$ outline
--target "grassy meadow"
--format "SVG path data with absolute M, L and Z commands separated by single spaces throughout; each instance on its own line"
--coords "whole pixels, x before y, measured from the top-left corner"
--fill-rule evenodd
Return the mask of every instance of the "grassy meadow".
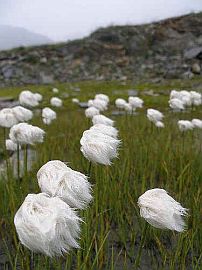
M 42 94 L 44 98 L 41 107 L 49 106 L 49 99 L 53 96 L 62 97 L 64 104 L 62 108 L 54 109 L 57 113 L 57 118 L 49 127 L 43 124 L 40 114 L 40 109 L 35 110 L 35 116 L 30 123 L 43 128 L 46 132 L 44 143 L 32 146 L 35 156 L 31 170 L 19 180 L 13 175 L 13 167 L 9 166 L 8 174 L 2 174 L 0 180 L 0 269 L 32 269 L 36 270 L 55 269 L 59 270 L 66 269 L 86 270 L 97 269 L 115 270 L 134 269 L 164 269 L 175 270 L 187 269 L 200 270 L 202 240 L 201 223 L 201 208 L 200 204 L 202 171 L 202 130 L 187 131 L 184 135 L 178 129 L 177 120 L 184 119 L 202 118 L 202 107 L 180 113 L 172 113 L 168 106 L 169 90 L 183 88 L 193 90 L 192 85 L 202 83 L 193 81 L 182 85 L 177 81 L 169 85 L 143 85 L 135 86 L 139 91 L 138 96 L 144 100 L 144 108 L 137 110 L 137 114 L 133 115 L 126 114 L 116 115 L 112 112 L 117 111 L 114 105 L 115 99 L 119 97 L 128 98 L 127 90 L 135 87 L 131 84 L 123 85 L 117 82 L 106 83 L 100 82 L 87 82 L 83 83 L 54 85 L 61 91 L 57 94 L 53 94 L 51 90 L 53 86 L 36 86 L 1 89 L 0 96 L 11 96 L 16 98 L 21 91 L 27 88 Z M 56 159 L 68 162 L 69 166 L 73 169 L 89 175 L 89 180 L 93 186 L 93 201 L 87 210 L 78 212 L 84 221 L 81 226 L 80 249 L 72 251 L 63 257 L 52 259 L 40 254 L 34 254 L 20 244 L 15 229 L 13 222 L 14 215 L 28 193 L 40 193 L 35 173 L 47 161 Z M 85 117 L 84 110 L 77 105 L 72 103 L 71 98 L 76 97 L 83 102 L 94 97 L 95 93 L 103 93 L 110 96 L 110 107 L 104 114 L 115 120 L 115 125 L 119 131 L 119 137 L 122 142 L 119 152 L 119 158 L 113 161 L 112 166 L 93 165 L 89 172 L 89 162 L 85 159 L 80 151 L 80 140 L 83 132 L 91 126 L 91 121 Z M 147 190 L 157 187 L 165 189 L 176 200 L 180 202 L 182 206 L 189 209 L 189 216 L 186 220 L 187 230 L 182 233 L 156 229 L 149 225 L 138 268 L 137 263 L 137 256 L 146 222 L 140 217 L 137 202 L 138 197 Z M 157 109 L 164 113 L 165 129 L 158 129 L 146 119 L 146 108 Z M 150 96 L 145 94 L 145 90 L 153 89 L 159 96 Z M 3 157 L 3 129 L 0 133 L 2 154 Z M 74 90 L 72 86 L 81 88 L 79 92 Z

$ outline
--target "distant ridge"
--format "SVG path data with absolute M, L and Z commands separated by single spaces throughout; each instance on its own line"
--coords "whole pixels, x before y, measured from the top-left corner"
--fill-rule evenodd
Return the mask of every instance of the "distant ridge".
M 88 80 L 118 80 L 123 81 L 128 80 L 139 81 L 151 81 L 158 82 L 164 79 L 192 78 L 195 76 L 202 76 L 202 13 L 198 13 L 179 17 L 167 19 L 162 21 L 149 24 L 139 25 L 113 26 L 99 29 L 87 37 L 79 40 L 51 45 L 47 45 L 14 49 L 0 52 L 0 87 L 31 84 L 45 84 L 57 82 L 68 82 Z
M 51 43 L 51 40 L 45 36 L 32 32 L 20 27 L 16 27 L 5 25 L 0 25 L 0 50 L 6 50 L 22 46 L 27 46 L 40 45 L 44 44 Z

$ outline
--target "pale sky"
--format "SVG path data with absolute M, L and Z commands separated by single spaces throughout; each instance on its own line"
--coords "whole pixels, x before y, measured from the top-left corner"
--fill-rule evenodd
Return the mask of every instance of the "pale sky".
M 154 21 L 161 19 L 194 12 L 202 11 L 202 0 L 0 0 L 0 24 L 10 25 L 23 27 L 34 32 L 45 35 L 55 41 L 59 41 L 83 37 L 99 27 L 111 25 L 138 24 Z

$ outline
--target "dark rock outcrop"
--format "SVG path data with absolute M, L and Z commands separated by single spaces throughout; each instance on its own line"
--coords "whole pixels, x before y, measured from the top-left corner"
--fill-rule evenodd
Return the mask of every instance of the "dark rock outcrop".
M 41 84 L 52 83 L 56 81 L 64 82 L 82 80 L 127 80 L 125 79 L 137 80 L 141 79 L 145 80 L 169 78 L 190 78 L 194 76 L 201 76 L 202 52 L 202 13 L 198 13 L 176 18 L 169 19 L 159 22 L 145 25 L 133 26 L 116 26 L 98 29 L 88 37 L 83 39 L 61 44 L 26 48 L 20 48 L 8 51 L 0 51 L 0 86 L 20 85 L 29 84 Z

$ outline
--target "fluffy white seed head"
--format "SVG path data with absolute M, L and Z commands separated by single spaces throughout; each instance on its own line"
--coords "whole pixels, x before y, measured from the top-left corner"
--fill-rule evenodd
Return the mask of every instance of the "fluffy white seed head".
M 44 192 L 54 197 L 60 197 L 64 201 L 70 206 L 74 208 L 82 209 L 86 208 L 92 199 L 91 191 L 91 186 L 88 181 L 87 176 L 77 171 L 75 171 L 68 167 L 62 162 L 58 160 L 54 160 L 48 162 L 40 168 L 37 174 L 38 183 L 42 192 Z
M 115 104 L 118 109 L 124 109 L 125 107 L 126 102 L 127 104 L 126 100 L 122 99 L 123 98 L 119 98 L 115 100 Z
M 17 151 L 17 144 L 12 141 L 13 140 L 7 139 L 6 142 L 6 149 L 9 151 Z
M 195 91 L 190 91 L 192 103 L 194 106 L 198 106 L 202 104 L 202 94 Z
M 62 100 L 61 99 L 56 97 L 52 97 L 50 101 L 51 105 L 55 107 L 61 107 L 62 105 Z
M 160 121 L 162 121 L 163 117 L 164 117 L 162 113 L 160 111 L 153 109 L 147 109 L 147 117 L 149 120 L 150 121 L 154 123 Z
M 59 90 L 57 88 L 53 88 L 52 91 L 52 92 L 57 94 L 58 92 L 59 94 Z
M 95 99 L 91 102 L 88 103 L 93 105 L 89 106 L 92 107 L 92 106 L 96 108 L 100 111 L 104 111 L 107 110 L 108 103 L 104 100 L 100 99 Z
M 174 98 L 169 100 L 169 104 L 170 108 L 171 108 L 175 111 L 180 111 L 186 109 L 184 108 L 184 104 L 180 99 Z
M 43 107 L 42 114 L 42 118 L 44 123 L 48 125 L 57 117 L 56 112 L 51 109 L 47 107 L 45 107 L 44 109 Z
M 125 103 L 124 107 L 125 111 L 130 112 L 128 113 L 134 112 L 132 111 L 136 109 L 133 109 L 132 105 L 129 103 Z
M 194 119 L 191 121 L 195 129 L 196 128 L 202 129 L 202 120 L 198 119 Z
M 98 124 L 94 125 L 89 129 L 97 132 L 100 132 L 106 135 L 113 137 L 113 138 L 117 139 L 118 135 L 118 131 L 115 127 L 109 126 L 102 124 Z
M 5 108 L 1 110 L 0 111 L 0 126 L 3 127 L 9 128 L 18 123 L 19 122 L 17 118 L 16 117 L 16 116 L 13 111 L 13 109 L 9 108 Z
M 100 114 L 101 115 L 95 115 L 92 119 L 93 125 L 98 124 L 102 124 L 110 126 L 113 126 L 114 125 L 114 121 L 109 118 L 105 116 Z
M 180 130 L 181 131 L 185 131 L 192 130 L 194 127 L 193 123 L 191 121 L 185 120 L 179 120 L 178 122 L 178 126 Z
M 130 103 L 131 105 L 134 109 L 138 108 L 142 108 L 143 106 L 144 101 L 140 98 L 138 97 L 132 97 L 132 96 L 128 98 L 129 105 Z
M 92 106 L 92 107 L 87 108 L 85 111 L 85 116 L 88 118 L 92 118 L 94 117 L 92 116 L 99 115 L 99 110 L 96 108 Z
M 33 117 L 33 113 L 32 111 L 21 106 L 15 106 L 17 107 L 13 107 L 12 109 L 15 116 L 18 120 L 20 122 L 26 122 L 32 119 Z
M 95 97 L 95 99 L 99 99 L 105 101 L 108 105 L 109 101 L 109 97 L 107 95 L 103 94 L 96 94 Z
M 165 126 L 163 122 L 159 121 L 157 121 L 156 123 L 155 121 L 155 126 L 159 128 L 164 128 Z
M 147 191 L 139 197 L 138 201 L 138 205 L 140 208 L 140 215 L 151 225 L 157 228 L 162 229 L 167 229 L 174 230 L 180 232 L 184 231 L 185 225 L 183 218 L 187 213 L 187 209 L 184 208 L 176 201 L 170 196 L 167 193 L 164 189 L 155 188 Z
M 40 102 L 43 100 L 43 96 L 42 95 L 38 93 L 34 93 L 34 95 L 37 101 Z
M 118 155 L 118 146 L 120 145 L 120 141 L 109 136 L 103 134 L 94 130 L 88 130 L 84 132 L 82 137 L 80 141 L 81 145 L 81 149 L 80 149 L 84 156 L 90 161 L 94 163 L 97 163 L 105 165 L 111 165 L 111 160 L 117 157 Z
M 10 130 L 9 136 L 12 141 L 21 145 L 24 144 L 29 144 L 42 143 L 44 138 L 45 132 L 41 129 L 35 126 L 30 125 L 26 123 L 20 123 L 18 124 L 13 126 Z
M 37 194 L 28 194 L 20 208 L 18 210 L 14 218 L 14 222 L 19 239 L 22 244 L 32 251 L 42 253 L 50 257 L 62 255 L 67 252 L 72 248 L 79 248 L 77 241 L 80 231 L 80 223 L 81 219 L 77 215 L 75 211 L 70 208 L 67 204 L 57 197 L 50 197 L 44 193 Z
M 19 101 L 22 106 L 31 107 L 35 107 L 39 105 L 39 101 L 37 97 L 36 98 L 35 94 L 28 90 L 24 90 L 26 91 L 22 91 L 19 96 Z
M 72 98 L 72 102 L 76 104 L 79 104 L 79 99 L 76 98 Z

